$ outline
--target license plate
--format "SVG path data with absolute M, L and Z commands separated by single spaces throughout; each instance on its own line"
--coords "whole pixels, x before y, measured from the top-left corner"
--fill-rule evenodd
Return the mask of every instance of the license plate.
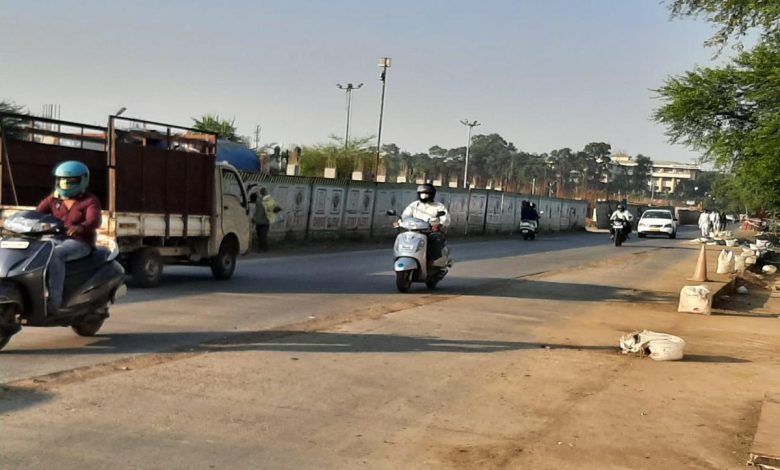
M 31 243 L 29 241 L 21 240 L 2 240 L 0 243 L 0 248 L 7 249 L 27 249 Z
M 655 232 L 659 232 L 662 230 L 658 228 L 650 228 L 649 231 Z

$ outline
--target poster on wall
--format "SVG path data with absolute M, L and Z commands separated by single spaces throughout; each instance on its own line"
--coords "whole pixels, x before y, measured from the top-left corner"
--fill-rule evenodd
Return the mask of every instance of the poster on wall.
M 472 193 L 470 197 L 468 213 L 468 225 L 482 225 L 485 220 L 485 210 L 487 202 L 487 194 Z
M 368 230 L 373 206 L 374 189 L 364 188 L 351 188 L 348 193 L 347 198 L 344 222 L 343 228 L 349 230 Z
M 344 188 L 320 187 L 315 187 L 313 209 L 311 220 L 311 230 L 335 230 L 339 228 L 341 221 L 341 216 L 344 204 Z
M 502 204 L 504 201 L 503 194 L 492 193 L 488 195 L 487 202 L 486 223 L 489 225 L 495 225 L 500 226 L 502 222 L 502 215 L 503 211 Z
M 278 213 L 276 222 L 271 228 L 272 231 L 305 231 L 306 227 L 306 219 L 308 212 L 308 199 L 309 187 L 306 185 L 293 185 L 281 184 L 275 187 L 269 188 L 269 193 L 275 200 L 277 204 L 282 210 Z

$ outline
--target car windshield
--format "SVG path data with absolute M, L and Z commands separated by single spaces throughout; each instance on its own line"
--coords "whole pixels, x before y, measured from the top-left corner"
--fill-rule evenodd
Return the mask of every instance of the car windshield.
M 670 212 L 664 211 L 646 211 L 642 216 L 643 219 L 647 218 L 666 219 L 672 219 L 672 216 Z

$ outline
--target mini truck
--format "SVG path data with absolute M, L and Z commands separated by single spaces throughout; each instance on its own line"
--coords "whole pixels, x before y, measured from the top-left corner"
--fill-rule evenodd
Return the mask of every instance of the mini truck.
M 4 219 L 14 212 L 35 206 L 54 187 L 50 172 L 59 162 L 78 159 L 86 164 L 91 170 L 90 189 L 101 201 L 104 210 L 99 239 L 107 237 L 115 240 L 120 250 L 120 259 L 136 285 L 151 287 L 160 285 L 165 264 L 209 266 L 215 279 L 224 280 L 231 278 L 235 270 L 238 256 L 250 250 L 252 229 L 248 214 L 247 192 L 239 173 L 230 165 L 216 161 L 217 134 L 182 127 L 110 115 L 107 127 L 13 114 L 0 114 L 0 120 L 3 124 L 0 142 L 0 164 L 2 171 L 0 191 L 0 215 Z

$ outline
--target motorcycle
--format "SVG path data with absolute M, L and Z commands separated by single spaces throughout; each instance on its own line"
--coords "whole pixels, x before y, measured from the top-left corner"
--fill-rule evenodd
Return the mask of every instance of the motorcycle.
M 53 216 L 32 211 L 22 211 L 14 214 L 5 221 L 0 246 L 0 349 L 7 345 L 13 335 L 19 332 L 23 326 L 51 327 L 56 326 L 70 326 L 77 335 L 84 336 L 94 336 L 109 316 L 108 306 L 127 293 L 124 270 L 117 260 L 119 252 L 116 242 L 110 241 L 110 249 L 97 248 L 87 257 L 67 263 L 62 307 L 55 313 L 47 311 L 46 274 L 56 240 L 64 237 L 65 230 L 61 221 Z
M 538 227 L 538 222 L 531 220 L 522 220 L 518 227 L 518 231 L 519 230 L 524 240 L 534 240 Z
M 613 233 L 613 240 L 616 247 L 620 246 L 624 243 L 627 238 L 628 234 L 628 229 L 627 222 L 620 219 L 615 220 L 611 221 L 611 226 Z
M 432 224 L 428 221 L 411 217 L 399 218 L 396 225 L 401 231 L 396 238 L 394 246 L 394 269 L 396 276 L 396 286 L 400 292 L 405 293 L 409 291 L 412 283 L 417 282 L 424 282 L 429 289 L 434 289 L 438 283 L 445 277 L 452 265 L 452 261 L 449 255 L 449 248 L 445 245 L 442 249 L 442 257 L 435 260 L 427 260 L 428 235 L 432 232 Z M 394 211 L 388 211 L 387 216 L 398 216 Z M 439 212 L 436 216 L 443 216 L 445 212 Z

